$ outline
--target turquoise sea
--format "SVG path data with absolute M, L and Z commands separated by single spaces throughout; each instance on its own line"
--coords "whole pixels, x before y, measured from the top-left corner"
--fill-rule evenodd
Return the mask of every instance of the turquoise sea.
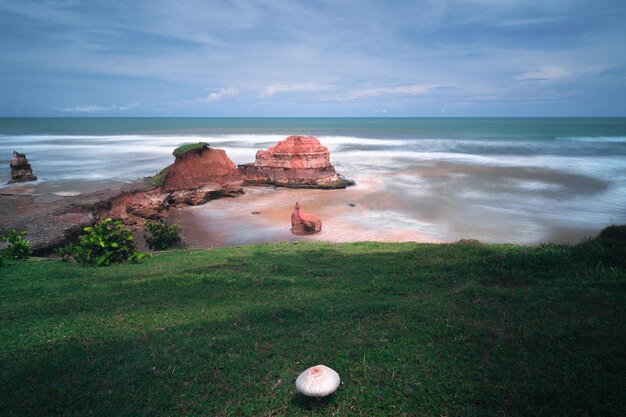
M 378 231 L 375 236 L 384 236 L 385 231 L 412 231 L 436 240 L 451 241 L 464 238 L 503 242 L 536 243 L 549 240 L 574 241 L 593 234 L 611 223 L 626 223 L 626 118 L 5 118 L 0 120 L 0 168 L 0 182 L 5 183 L 9 176 L 8 164 L 13 150 L 26 153 L 40 182 L 26 185 L 0 186 L 0 192 L 41 193 L 52 191 L 86 191 L 126 182 L 154 173 L 172 161 L 171 150 L 180 144 L 202 140 L 225 150 L 235 163 L 252 162 L 257 150 L 265 148 L 291 134 L 315 135 L 331 152 L 331 160 L 339 172 L 356 180 L 360 209 L 342 219 L 358 226 Z M 268 238 L 255 235 L 223 239 L 224 245 L 281 239 L 279 234 Z

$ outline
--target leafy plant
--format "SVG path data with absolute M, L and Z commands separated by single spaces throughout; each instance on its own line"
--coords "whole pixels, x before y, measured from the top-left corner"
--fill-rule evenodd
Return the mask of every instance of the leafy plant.
M 15 230 L 11 230 L 0 238 L 4 242 L 9 245 L 2 253 L 3 257 L 13 259 L 25 260 L 32 255 L 31 245 L 29 241 L 23 238 L 28 234 L 25 231 L 19 232 Z
M 153 250 L 162 250 L 181 242 L 181 226 L 177 224 L 167 225 L 163 219 L 156 222 L 144 222 L 145 230 L 144 237 L 149 248 Z
M 0 252 L 0 267 L 3 267 L 8 265 L 8 263 L 4 257 L 2 252 Z
M 61 257 L 63 262 L 68 262 L 71 258 L 75 257 L 75 255 L 78 250 L 78 246 L 73 244 L 67 244 L 69 245 L 63 247 L 59 247 L 55 249 L 55 253 L 60 257 Z
M 133 262 L 140 260 L 146 255 L 137 249 L 136 243 L 131 231 L 123 225 L 122 220 L 107 218 L 100 223 L 92 227 L 86 227 L 83 229 L 86 233 L 80 236 L 79 243 L 61 251 L 61 256 L 68 259 L 73 256 L 77 262 L 93 264 L 100 266 L 110 265 L 112 263 L 128 261 Z

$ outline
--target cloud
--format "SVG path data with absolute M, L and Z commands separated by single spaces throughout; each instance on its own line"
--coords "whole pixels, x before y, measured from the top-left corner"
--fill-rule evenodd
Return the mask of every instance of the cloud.
M 49 109 L 69 115 L 206 115 L 209 109 L 212 115 L 361 115 L 387 107 L 392 113 L 403 107 L 409 114 L 422 115 L 447 107 L 453 113 L 452 103 L 498 102 L 497 114 L 560 114 L 567 110 L 559 104 L 539 108 L 518 105 L 520 97 L 569 99 L 573 108 L 596 114 L 625 108 L 626 38 L 623 0 L 602 0 L 603 7 L 578 0 L 549 0 L 530 6 L 518 0 L 428 0 L 394 3 L 393 8 L 378 0 L 364 0 L 357 9 L 349 2 L 248 1 L 189 0 L 184 8 L 165 0 L 143 1 L 126 8 L 120 1 L 43 0 L 37 1 L 0 0 L 0 14 L 9 16 L 0 26 L 0 52 L 2 88 L 0 115 L 46 115 Z M 483 107 L 467 105 L 464 115 L 484 114 Z M 141 102 L 139 110 L 126 111 L 128 107 L 109 104 Z M 609 74 L 589 70 L 589 65 L 616 69 Z
M 198 100 L 199 102 L 203 102 L 214 103 L 226 97 L 233 96 L 239 92 L 237 88 L 231 87 L 226 88 L 222 87 L 216 92 L 212 92 L 206 97 Z
M 330 87 L 327 85 L 312 83 L 294 83 L 290 84 L 273 84 L 265 86 L 261 89 L 260 96 L 263 97 L 271 97 L 277 94 L 290 93 L 317 92 L 326 90 Z
M 423 84 L 410 84 L 408 85 L 385 87 L 377 87 L 353 90 L 346 95 L 346 99 L 361 99 L 389 95 L 406 95 L 415 96 L 429 93 L 436 89 L 446 87 L 441 85 Z
M 572 73 L 567 69 L 562 67 L 554 66 L 543 66 L 545 67 L 534 68 L 527 71 L 512 78 L 518 81 L 538 81 L 547 82 L 558 81 L 572 77 Z
M 60 110 L 64 112 L 75 113 L 91 113 L 114 112 L 121 112 L 131 110 L 136 108 L 141 105 L 138 103 L 129 103 L 131 104 L 121 105 L 100 106 L 92 105 L 88 106 L 84 106 L 68 107 Z

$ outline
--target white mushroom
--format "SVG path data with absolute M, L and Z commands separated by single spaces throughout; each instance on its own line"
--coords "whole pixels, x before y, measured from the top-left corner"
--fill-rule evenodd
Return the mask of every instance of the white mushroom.
M 298 376 L 295 383 L 297 390 L 304 395 L 307 396 L 320 398 L 328 395 L 334 392 L 338 387 L 340 383 L 340 378 L 337 372 L 330 368 L 324 365 L 316 365 L 306 370 Z

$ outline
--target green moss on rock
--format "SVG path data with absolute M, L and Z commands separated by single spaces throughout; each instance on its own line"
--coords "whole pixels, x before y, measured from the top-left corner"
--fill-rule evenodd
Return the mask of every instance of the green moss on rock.
M 196 150 L 200 150 L 208 147 L 210 143 L 204 142 L 197 142 L 199 143 L 192 144 L 188 144 L 182 145 L 178 147 L 173 151 L 173 155 L 176 157 L 182 156 L 184 154 L 190 151 Z
M 163 186 L 168 172 L 171 166 L 171 165 L 163 169 L 159 172 L 153 176 L 149 177 L 148 176 L 148 181 L 152 186 L 159 187 Z

